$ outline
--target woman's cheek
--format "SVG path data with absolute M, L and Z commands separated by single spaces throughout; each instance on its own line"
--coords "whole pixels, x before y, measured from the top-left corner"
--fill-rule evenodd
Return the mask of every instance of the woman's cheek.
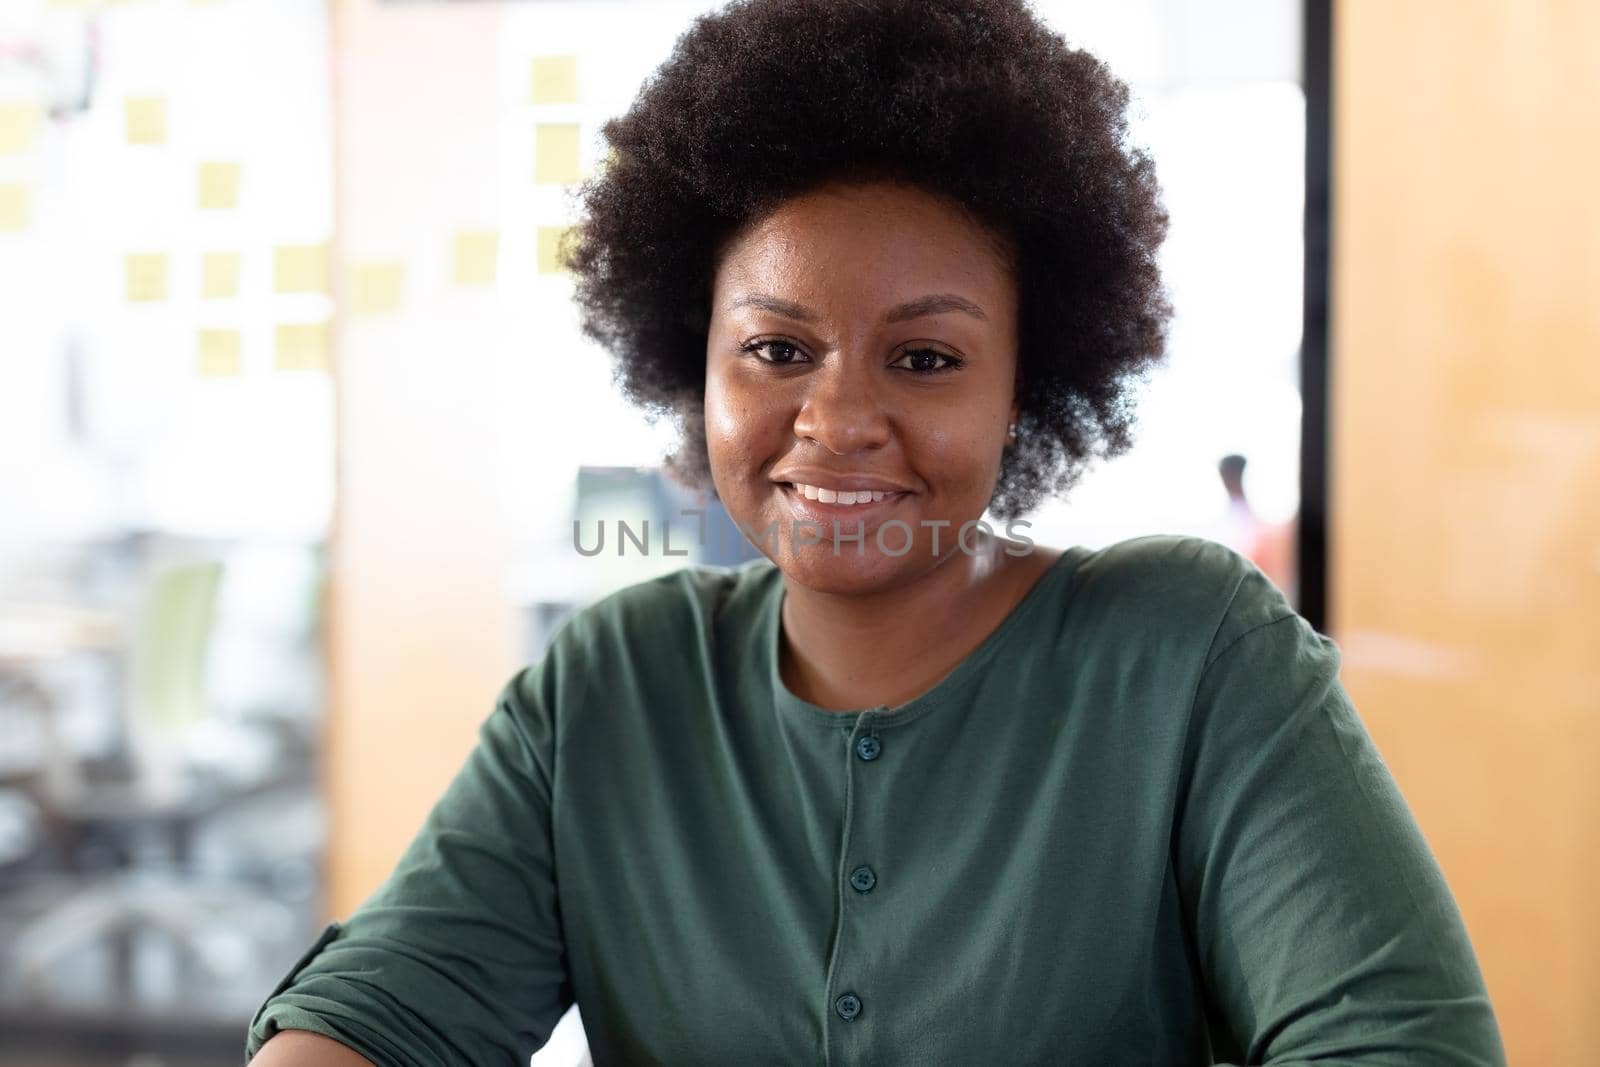
M 720 383 L 708 383 L 705 406 L 706 431 L 709 441 L 728 444 L 736 444 L 741 430 L 742 417 L 740 413 L 740 406 L 732 392 Z
M 779 447 L 773 444 L 772 426 L 764 411 L 760 394 L 739 385 L 736 375 L 708 378 L 704 406 L 705 430 L 713 482 L 724 505 L 735 519 L 754 522 L 753 511 L 762 503 L 757 481 L 762 478 L 764 467 L 777 458 Z

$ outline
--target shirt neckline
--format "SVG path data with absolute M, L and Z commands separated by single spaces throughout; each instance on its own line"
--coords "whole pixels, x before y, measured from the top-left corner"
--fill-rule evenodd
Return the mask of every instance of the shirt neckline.
M 779 647 L 781 632 L 781 609 L 786 590 L 781 569 L 771 562 L 759 636 L 774 705 L 779 714 L 792 718 L 852 730 L 863 716 L 871 716 L 874 726 L 886 727 L 908 723 L 951 701 L 1015 631 L 1042 600 L 1050 587 L 1071 575 L 1084 554 L 1076 547 L 1068 547 L 1039 575 L 1007 616 L 966 656 L 930 689 L 905 703 L 895 706 L 881 705 L 847 711 L 830 710 L 805 700 L 790 691 L 781 677 Z

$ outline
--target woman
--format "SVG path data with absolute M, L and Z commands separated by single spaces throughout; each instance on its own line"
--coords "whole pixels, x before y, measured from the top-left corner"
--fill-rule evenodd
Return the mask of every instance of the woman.
M 1048 549 L 974 524 L 986 508 L 1007 521 L 1072 484 L 1088 458 L 1128 447 L 1128 384 L 1162 355 L 1168 310 L 1155 264 L 1166 223 L 1149 158 L 1125 145 L 1127 90 L 1094 58 L 1068 48 L 1017 0 L 752 0 L 696 22 L 626 116 L 606 126 L 613 161 L 584 191 L 586 214 L 571 256 L 587 331 L 614 351 L 627 395 L 683 426 L 674 472 L 713 491 L 767 558 L 738 569 L 691 567 L 609 596 L 565 625 L 542 660 L 509 680 L 470 757 L 387 882 L 345 922 L 331 924 L 261 1007 L 248 1037 L 257 1064 L 524 1064 L 572 1002 L 579 1004 L 595 1063 L 1503 1063 L 1497 1027 L 1462 920 L 1436 863 L 1337 678 L 1338 655 L 1247 560 L 1207 540 L 1149 536 L 1098 551 Z

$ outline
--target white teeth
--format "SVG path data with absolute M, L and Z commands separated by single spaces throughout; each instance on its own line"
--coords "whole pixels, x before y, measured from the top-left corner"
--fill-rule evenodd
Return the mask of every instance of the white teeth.
M 793 483 L 793 487 L 807 499 L 828 503 L 836 503 L 840 505 L 851 505 L 882 501 L 890 493 L 886 491 L 870 490 L 847 491 L 830 489 L 801 483 Z

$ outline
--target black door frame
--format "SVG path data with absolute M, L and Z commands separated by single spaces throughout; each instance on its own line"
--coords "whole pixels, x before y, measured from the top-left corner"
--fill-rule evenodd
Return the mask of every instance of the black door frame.
M 1300 360 L 1302 407 L 1300 470 L 1300 509 L 1296 538 L 1298 584 L 1297 611 L 1320 632 L 1326 632 L 1328 621 L 1328 546 L 1329 424 L 1330 390 L 1328 342 L 1331 125 L 1332 0 L 1303 0 L 1302 37 L 1302 82 L 1306 102 L 1303 332 Z

